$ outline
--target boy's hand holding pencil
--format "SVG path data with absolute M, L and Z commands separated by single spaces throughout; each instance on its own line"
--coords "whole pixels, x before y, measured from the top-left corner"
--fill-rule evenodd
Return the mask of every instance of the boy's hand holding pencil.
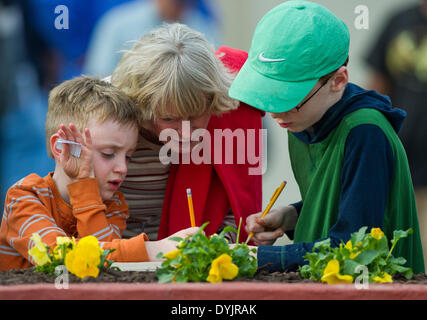
M 261 218 L 261 213 L 255 214 L 248 217 L 246 221 L 246 231 L 255 233 L 251 239 L 255 245 L 271 245 L 288 230 L 294 230 L 298 217 L 296 209 L 292 206 L 283 206 L 270 211 L 265 217 Z
M 298 217 L 296 209 L 292 206 L 279 207 L 279 208 L 271 210 L 275 202 L 287 183 L 283 182 L 276 190 L 271 198 L 269 203 L 263 212 L 262 212 L 249 216 L 246 221 L 246 230 L 249 235 L 247 241 L 252 240 L 255 245 L 271 245 L 288 230 L 294 230 Z

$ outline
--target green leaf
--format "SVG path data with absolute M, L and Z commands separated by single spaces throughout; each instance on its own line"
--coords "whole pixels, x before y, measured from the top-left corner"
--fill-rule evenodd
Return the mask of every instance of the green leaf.
M 304 266 L 300 266 L 299 269 L 300 272 L 302 277 L 305 278 L 310 278 L 311 276 L 311 269 L 310 265 L 302 265 Z
M 413 233 L 413 232 L 412 228 L 409 228 L 409 229 L 405 231 L 401 230 L 395 230 L 393 233 L 393 239 L 391 241 L 392 244 L 396 243 L 398 241 L 402 238 L 406 238 L 408 235 Z
M 381 257 L 379 257 L 376 261 L 376 262 L 379 266 L 383 266 L 382 267 L 387 265 L 387 263 L 385 259 Z
M 373 242 L 374 246 L 373 249 L 377 250 L 380 254 L 381 255 L 387 255 L 389 251 L 388 241 L 386 237 L 384 236 L 379 239 L 380 240 L 374 241 Z
M 343 274 L 350 275 L 354 276 L 353 275 L 355 274 L 355 270 L 360 264 L 355 261 L 350 259 L 346 259 L 343 264 Z
M 169 237 L 168 240 L 179 242 L 183 240 L 183 238 L 179 237 Z
M 404 271 L 403 274 L 405 278 L 409 280 L 410 279 L 413 277 L 413 272 L 411 268 L 408 268 L 408 270 Z
M 188 277 L 184 274 L 183 274 L 177 273 L 179 274 L 176 274 L 175 278 L 175 282 L 180 283 L 184 283 L 188 281 Z
M 396 257 L 398 258 L 393 258 L 389 261 L 394 264 L 404 265 L 407 261 L 405 258 L 401 257 Z
M 405 267 L 400 265 L 393 265 L 391 268 L 393 274 L 397 272 L 398 273 L 404 273 L 411 269 L 409 267 Z
M 168 283 L 172 282 L 173 274 L 169 273 L 159 273 L 158 271 L 157 275 L 159 284 L 160 283 Z
M 225 226 L 223 230 L 221 231 L 220 236 L 224 236 L 225 233 L 230 232 L 237 233 L 237 231 L 234 227 L 230 226 Z
M 330 238 L 328 238 L 326 239 L 321 241 L 315 242 L 314 246 L 313 247 L 313 252 L 315 252 L 315 250 L 319 249 L 326 248 L 330 247 Z
M 360 264 L 365 265 L 366 265 L 370 264 L 373 260 L 379 256 L 379 255 L 378 251 L 374 250 L 368 250 L 359 254 L 354 260 Z
M 156 256 L 157 259 L 163 259 L 164 257 L 163 258 L 163 253 L 161 252 L 159 252 Z
M 200 228 L 198 232 L 196 232 L 201 234 L 201 231 L 203 231 L 209 223 L 210 222 L 205 222 Z
M 358 246 L 359 242 L 363 241 L 366 235 L 366 231 L 368 227 L 366 226 L 364 226 L 360 228 L 359 231 L 356 232 L 351 235 L 351 241 L 353 245 L 354 246 Z

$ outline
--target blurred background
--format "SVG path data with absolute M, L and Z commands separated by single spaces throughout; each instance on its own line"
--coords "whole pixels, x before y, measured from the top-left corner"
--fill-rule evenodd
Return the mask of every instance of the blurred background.
M 0 201 L 3 202 L 6 191 L 14 183 L 26 175 L 33 172 L 43 176 L 54 169 L 54 162 L 47 157 L 45 150 L 44 123 L 49 89 L 61 82 L 81 74 L 109 75 L 120 57 L 119 50 L 127 47 L 126 41 L 135 39 L 164 21 L 178 20 L 204 33 L 217 49 L 221 44 L 249 51 L 252 35 L 257 23 L 270 9 L 283 2 L 279 0 L 0 0 L 0 92 L 1 140 Z M 376 89 L 391 93 L 391 74 L 385 69 L 395 63 L 405 72 L 413 67 L 412 57 L 422 60 L 421 73 L 427 65 L 426 15 L 421 14 L 421 7 L 414 10 L 420 13 L 403 19 L 403 23 L 392 23 L 393 27 L 384 28 L 397 13 L 424 1 L 420 0 L 314 0 L 330 9 L 348 25 L 351 36 L 349 71 L 351 81 L 364 87 Z M 263 176 L 263 202 L 265 207 L 274 191 L 284 179 L 288 184 L 275 206 L 300 201 L 300 195 L 291 170 L 287 150 L 287 132 L 266 116 L 263 123 L 268 130 L 266 171 Z M 412 24 L 411 19 L 422 26 L 415 36 L 403 36 L 394 52 L 400 52 L 401 56 L 392 56 L 387 64 L 379 52 L 388 48 L 391 35 L 397 35 L 399 30 L 389 29 Z M 413 75 L 403 78 L 405 83 L 418 86 L 412 100 L 423 101 L 416 98 L 426 94 L 427 79 L 421 75 L 416 85 Z M 410 170 L 427 170 L 425 161 Z M 420 178 L 417 184 L 422 191 L 427 181 Z M 427 133 L 419 131 L 421 139 L 427 140 Z M 420 155 L 424 152 L 425 147 L 417 150 Z

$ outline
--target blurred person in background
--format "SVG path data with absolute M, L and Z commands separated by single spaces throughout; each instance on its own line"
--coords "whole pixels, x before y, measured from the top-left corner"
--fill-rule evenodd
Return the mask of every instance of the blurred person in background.
M 2 151 L 0 165 L 0 217 L 2 214 L 6 191 L 21 176 L 30 173 L 36 165 L 39 169 L 39 174 L 46 174 L 51 168 L 51 162 L 45 154 L 44 123 L 45 112 L 47 107 L 39 90 L 37 72 L 31 61 L 31 53 L 28 49 L 26 41 L 25 15 L 23 10 L 21 1 L 5 0 L 0 0 L 0 107 L 1 111 L 0 128 L 0 146 Z
M 0 217 L 3 211 L 4 198 L 8 188 L 21 177 L 33 172 L 34 167 L 40 168 L 37 174 L 43 176 L 53 169 L 54 163 L 45 153 L 44 122 L 47 106 L 47 91 L 58 83 L 81 74 L 90 34 L 97 20 L 102 14 L 116 5 L 134 0 L 0 0 L 0 113 L 1 117 L 0 144 L 3 151 L 0 161 Z M 60 15 L 54 11 L 60 5 L 65 5 L 68 10 L 68 29 L 56 29 L 54 20 Z
M 407 153 L 414 186 L 425 260 L 427 263 L 427 154 L 426 150 L 427 142 L 427 126 L 425 122 L 427 118 L 426 98 L 427 92 L 427 0 L 424 0 L 397 12 L 388 20 L 370 51 L 366 59 L 373 72 L 369 87 L 389 96 L 394 106 L 404 109 L 407 113 L 407 118 L 399 134 Z
M 107 76 L 111 74 L 115 68 L 122 55 L 120 50 L 129 49 L 134 44 L 129 42 L 133 40 L 138 39 L 147 32 L 158 27 L 164 22 L 180 22 L 202 33 L 209 41 L 215 45 L 220 44 L 220 35 L 218 19 L 218 15 L 214 7 L 206 0 L 136 0 L 114 8 L 105 14 L 96 25 L 89 46 L 84 70 L 86 74 L 101 76 Z
M 135 0 L 18 0 L 23 6 L 25 16 L 27 40 L 29 50 L 32 54 L 31 59 L 38 71 L 41 86 L 49 90 L 54 86 L 64 81 L 81 75 L 90 38 L 94 27 L 101 16 L 114 7 Z M 64 28 L 60 28 L 54 23 L 57 18 L 61 21 L 61 18 L 68 19 L 66 24 L 62 21 Z M 67 12 L 62 11 L 60 6 L 66 6 Z

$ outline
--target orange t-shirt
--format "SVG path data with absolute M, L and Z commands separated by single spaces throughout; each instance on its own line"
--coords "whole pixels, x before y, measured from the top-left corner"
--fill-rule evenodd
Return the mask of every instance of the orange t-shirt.
M 52 248 L 56 245 L 56 236 L 74 236 L 77 240 L 85 236 L 92 235 L 97 237 L 102 249 L 117 249 L 109 255 L 107 259 L 119 262 L 128 262 L 149 261 L 144 242 L 148 240 L 147 236 L 143 233 L 130 239 L 121 239 L 122 232 L 126 229 L 126 220 L 129 216 L 128 207 L 121 192 L 116 192 L 110 200 L 103 202 L 100 196 L 97 179 L 93 178 L 82 179 L 67 186 L 71 204 L 66 203 L 60 195 L 51 173 L 43 178 L 36 174 L 32 174 L 20 180 L 9 189 L 6 198 L 0 230 L 0 271 L 19 268 L 31 267 L 34 262 L 27 252 L 35 245 L 31 239 L 32 233 L 38 233 L 45 244 Z

